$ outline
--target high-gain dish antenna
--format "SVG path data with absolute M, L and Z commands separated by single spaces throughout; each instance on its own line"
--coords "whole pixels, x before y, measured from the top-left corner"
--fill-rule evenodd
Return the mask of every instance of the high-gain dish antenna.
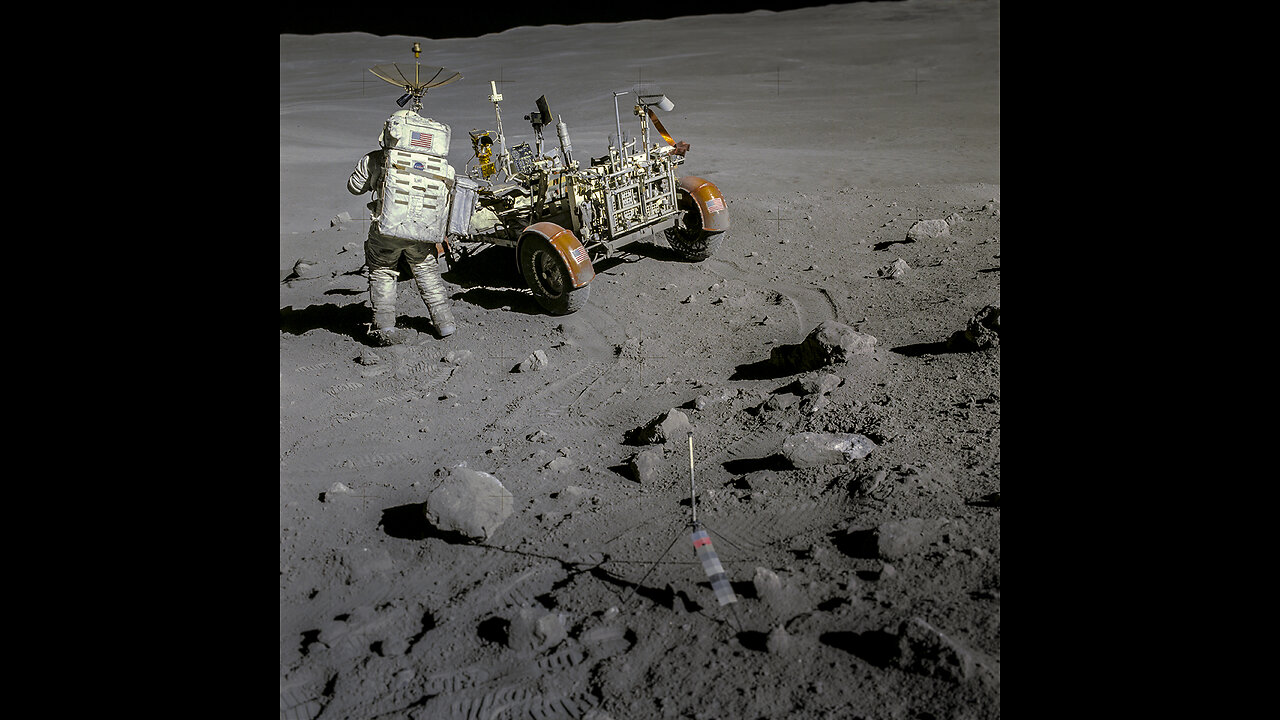
M 402 108 L 412 97 L 413 103 L 412 110 L 417 111 L 422 107 L 421 97 L 431 88 L 438 87 L 462 78 L 462 74 L 442 67 L 422 66 L 416 61 L 421 51 L 419 42 L 415 42 L 412 48 L 416 62 L 411 66 L 406 63 L 394 63 L 373 66 L 370 71 L 376 76 L 407 91 L 396 102 Z

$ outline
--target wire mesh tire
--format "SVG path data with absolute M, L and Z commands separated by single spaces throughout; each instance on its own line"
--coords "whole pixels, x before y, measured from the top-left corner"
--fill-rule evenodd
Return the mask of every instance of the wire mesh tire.
M 726 234 L 722 232 L 712 232 L 699 229 L 695 230 L 676 228 L 671 228 L 666 231 L 667 241 L 670 247 L 685 260 L 697 262 L 704 260 L 715 254 L 723 243 Z
M 571 275 L 564 261 L 548 240 L 539 236 L 529 236 L 521 243 L 519 253 L 519 265 L 521 273 L 539 304 L 547 311 L 555 315 L 571 314 L 585 306 L 589 296 L 590 284 L 574 289 Z
M 727 234 L 721 231 L 708 231 L 703 228 L 701 215 L 693 205 L 694 201 L 690 196 L 682 192 L 679 199 L 680 208 L 684 210 L 679 222 L 674 227 L 667 229 L 665 233 L 668 244 L 677 254 L 687 261 L 702 261 L 714 255 L 723 243 Z

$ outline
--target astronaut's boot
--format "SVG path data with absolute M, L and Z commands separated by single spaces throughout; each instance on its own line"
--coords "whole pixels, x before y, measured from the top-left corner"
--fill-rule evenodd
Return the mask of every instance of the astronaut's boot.
M 440 277 L 436 257 L 429 254 L 423 261 L 413 265 L 412 270 L 421 295 L 430 315 L 438 336 L 443 338 L 453 334 L 456 330 L 455 321 L 448 300 L 443 282 Z
M 373 309 L 374 323 L 369 335 L 372 341 L 376 344 L 385 346 L 399 344 L 405 341 L 408 332 L 396 328 L 396 316 L 395 309 L 398 274 L 396 268 L 379 268 L 371 267 L 369 274 L 370 302 Z

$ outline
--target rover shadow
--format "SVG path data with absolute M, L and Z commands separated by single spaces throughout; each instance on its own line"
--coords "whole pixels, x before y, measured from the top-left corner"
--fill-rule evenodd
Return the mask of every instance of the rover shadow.
M 519 271 L 514 250 L 510 248 L 495 245 L 486 247 L 456 263 L 452 263 L 441 275 L 442 279 L 462 290 L 450 293 L 450 298 L 490 310 L 508 309 L 515 312 L 532 315 L 545 315 L 545 311 L 533 296 Z
M 634 241 L 619 248 L 619 252 L 623 252 L 638 255 L 644 258 L 667 262 L 681 262 L 685 259 L 674 250 L 664 243 L 660 243 L 649 239 Z
M 496 288 L 523 289 L 527 287 L 519 271 L 514 249 L 501 246 L 491 245 L 484 248 L 455 263 L 449 263 L 440 276 L 449 283 L 465 288 L 480 286 Z
M 548 314 L 536 300 L 529 290 L 497 289 L 489 287 L 473 287 L 466 290 L 452 294 L 449 298 L 491 310 L 508 309 L 514 312 L 531 315 L 543 315 Z

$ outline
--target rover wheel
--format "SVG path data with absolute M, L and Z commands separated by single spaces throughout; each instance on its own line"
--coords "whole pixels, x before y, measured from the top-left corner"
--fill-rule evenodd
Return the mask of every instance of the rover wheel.
M 725 233 L 720 231 L 708 231 L 702 228 L 701 216 L 695 208 L 688 207 L 683 214 L 680 223 L 666 231 L 667 242 L 680 256 L 689 261 L 699 261 L 707 259 L 717 252 L 725 238 Z M 681 201 L 686 200 L 683 195 Z
M 560 315 L 573 313 L 585 306 L 589 296 L 590 284 L 574 289 L 571 276 L 562 258 L 545 238 L 538 236 L 528 236 L 521 244 L 519 252 L 519 267 L 524 278 L 540 305 L 550 313 Z
M 711 232 L 700 229 L 695 230 L 677 227 L 668 229 L 666 233 L 667 241 L 671 248 L 686 260 L 695 261 L 705 260 L 715 254 L 725 239 L 725 232 Z

